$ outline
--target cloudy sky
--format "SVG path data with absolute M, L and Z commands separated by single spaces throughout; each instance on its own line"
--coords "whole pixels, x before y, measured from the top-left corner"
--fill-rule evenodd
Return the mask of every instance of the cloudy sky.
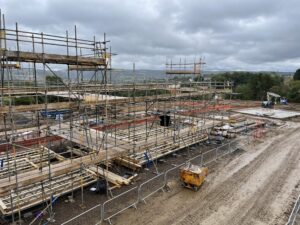
M 204 57 L 206 62 L 205 70 L 256 70 L 293 71 L 300 66 L 300 0 L 294 0 L 145 0 L 86 0 L 82 1 L 74 0 L 0 0 L 0 7 L 5 14 L 7 27 L 14 27 L 14 23 L 18 22 L 20 28 L 47 33 L 64 34 L 66 30 L 73 31 L 75 23 L 79 31 L 79 36 L 92 39 L 95 34 L 99 40 L 105 32 L 111 41 L 112 51 L 119 53 L 114 59 L 114 67 L 121 68 L 132 68 L 132 62 L 136 62 L 136 67 L 140 69 L 163 69 L 166 59 L 178 60 L 182 57 L 193 62 L 195 58 Z

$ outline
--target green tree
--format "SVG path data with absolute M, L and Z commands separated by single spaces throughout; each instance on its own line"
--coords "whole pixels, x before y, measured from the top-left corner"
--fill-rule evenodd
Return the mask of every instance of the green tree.
M 242 85 L 238 85 L 235 90 L 236 94 L 237 93 L 241 95 L 238 95 L 238 98 L 245 100 L 251 100 L 252 98 L 252 91 L 249 86 L 250 85 L 244 84 L 240 84 Z
M 293 77 L 294 80 L 300 80 L 300 69 L 297 69 Z
M 277 93 L 280 90 L 285 90 L 280 88 L 284 85 L 284 81 L 283 77 L 278 75 L 275 73 L 267 73 L 239 72 L 228 72 L 224 73 L 221 73 L 213 75 L 212 80 L 215 81 L 231 81 L 234 83 L 233 90 L 234 92 L 241 93 L 238 97 L 245 100 L 262 100 L 266 98 L 266 92 L 270 91 L 271 87 L 275 86 L 273 91 Z
M 62 78 L 57 76 L 55 76 L 47 75 L 46 78 L 46 83 L 49 84 L 62 84 L 63 82 Z
M 297 81 L 292 81 L 289 86 L 288 93 L 287 97 L 290 102 L 299 102 L 300 104 L 300 80 L 295 80 Z
M 272 92 L 280 95 L 284 97 L 287 94 L 286 89 L 284 85 L 275 85 L 270 88 L 270 92 Z

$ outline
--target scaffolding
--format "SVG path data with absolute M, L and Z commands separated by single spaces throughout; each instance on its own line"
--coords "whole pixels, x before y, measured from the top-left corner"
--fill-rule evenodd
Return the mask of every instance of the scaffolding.
M 191 63 L 192 62 L 187 62 L 186 59 L 183 60 L 180 58 L 178 63 L 174 63 L 173 60 L 167 60 L 166 65 L 166 74 L 171 76 L 172 75 L 191 75 L 195 77 L 200 77 L 202 74 L 202 67 L 205 63 L 206 64 L 202 58 L 201 58 L 198 60 Z
M 49 211 L 50 219 L 53 218 L 53 200 L 68 193 L 72 198 L 75 190 L 80 190 L 82 206 L 84 202 L 84 188 L 102 178 L 107 181 L 108 190 L 129 184 L 130 180 L 123 177 L 112 171 L 116 164 L 137 171 L 150 161 L 155 163 L 157 159 L 208 139 L 208 135 L 214 126 L 219 123 L 209 116 L 214 113 L 231 109 L 215 101 L 213 97 L 217 94 L 230 93 L 232 84 L 228 82 L 204 82 L 192 81 L 179 83 L 171 79 L 158 83 L 136 83 L 135 79 L 129 84 L 111 84 L 107 72 L 112 70 L 111 66 L 112 54 L 105 33 L 101 41 L 79 38 L 76 25 L 73 37 L 67 30 L 64 36 L 25 31 L 20 29 L 16 23 L 15 29 L 6 29 L 5 16 L 1 14 L 0 30 L 1 106 L 0 104 L 1 132 L 0 157 L 1 161 L 0 176 L 0 209 L 3 215 L 11 215 L 13 221 L 20 220 L 25 209 L 41 204 Z M 167 74 L 184 74 L 201 75 L 202 59 L 200 62 L 179 64 L 183 70 L 178 70 L 177 64 L 167 64 Z M 134 67 L 133 78 L 137 75 Z M 186 67 L 191 65 L 192 69 Z

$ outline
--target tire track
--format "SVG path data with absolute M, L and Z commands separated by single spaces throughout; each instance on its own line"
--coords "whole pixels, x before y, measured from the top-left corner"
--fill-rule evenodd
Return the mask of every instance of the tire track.
M 242 206 L 240 208 L 239 212 L 237 212 L 236 217 L 229 220 L 226 224 L 238 225 L 243 224 L 255 224 L 259 221 L 269 224 L 276 224 L 276 221 L 270 221 L 270 216 L 271 218 L 272 213 L 268 207 L 276 199 L 277 195 L 281 192 L 286 181 L 289 175 L 295 166 L 295 162 L 300 159 L 297 147 L 298 146 L 294 146 L 279 167 L 268 179 L 265 183 L 267 184 L 255 192 L 251 201 L 247 202 Z M 246 213 L 242 213 L 246 207 L 247 209 Z
M 234 194 L 250 177 L 270 156 L 270 155 L 275 154 L 281 150 L 280 146 L 285 147 L 291 141 L 300 129 L 296 128 L 286 133 L 268 145 L 263 152 L 259 155 L 252 161 L 225 181 L 217 186 L 216 188 L 204 194 L 203 193 L 201 198 L 197 198 L 191 205 L 195 205 L 198 207 L 190 207 L 184 211 L 189 212 L 187 216 L 182 214 L 178 217 L 171 220 L 165 221 L 165 224 L 178 224 L 182 225 L 191 224 L 201 224 L 201 219 L 207 218 L 213 214 L 217 210 L 220 205 L 224 205 L 232 198 Z M 289 158 L 292 160 L 296 153 Z M 271 177 L 270 180 L 274 179 L 274 177 Z M 195 203 L 200 202 L 200 205 Z M 271 146 L 278 146 L 275 148 Z M 232 224 L 231 222 L 226 224 Z M 241 222 L 236 224 L 242 224 Z

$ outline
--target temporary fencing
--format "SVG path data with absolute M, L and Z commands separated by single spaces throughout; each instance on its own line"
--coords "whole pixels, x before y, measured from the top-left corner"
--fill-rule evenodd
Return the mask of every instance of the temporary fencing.
M 294 225 L 297 217 L 297 214 L 300 220 L 300 215 L 297 213 L 299 213 L 300 207 L 300 194 L 294 206 L 289 218 L 288 223 L 287 221 L 286 225 Z
M 61 224 L 62 225 L 81 225 L 86 223 L 86 221 L 91 221 L 91 219 L 93 220 L 94 224 L 100 224 L 102 221 L 102 212 L 101 214 L 102 208 L 102 204 L 97 204 L 99 205 L 94 206 L 91 208 L 76 216 Z
M 132 207 L 137 208 L 138 204 L 142 202 L 146 203 L 146 199 L 150 197 L 159 191 L 163 191 L 165 187 L 168 187 L 168 183 L 173 180 L 178 180 L 179 178 L 178 174 L 181 167 L 188 163 L 195 164 L 201 166 L 207 166 L 211 163 L 235 151 L 241 147 L 239 139 L 237 139 L 220 146 L 219 146 L 204 153 L 201 153 L 189 159 L 184 162 L 169 169 L 164 172 L 157 175 L 143 183 L 120 194 L 106 201 L 102 204 L 97 205 L 81 214 L 63 223 L 62 225 L 71 224 L 83 224 L 84 218 L 88 217 L 89 218 L 93 217 L 97 219 L 97 223 L 96 221 L 95 224 L 99 224 L 105 221 L 112 223 L 111 219 L 119 214 Z M 297 207 L 299 208 L 299 204 Z
M 102 209 L 101 212 L 101 217 L 103 221 L 108 221 L 111 225 L 111 218 L 132 207 L 136 208 L 139 200 L 138 197 L 138 193 L 139 187 L 135 187 L 133 188 L 128 190 L 110 199 L 103 203 Z

